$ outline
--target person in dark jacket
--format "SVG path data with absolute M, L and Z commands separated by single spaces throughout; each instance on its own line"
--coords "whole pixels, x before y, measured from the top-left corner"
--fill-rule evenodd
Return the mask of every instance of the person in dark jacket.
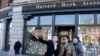
M 75 50 L 76 56 L 83 56 L 83 49 L 82 44 L 79 38 L 79 36 L 78 38 L 77 36 L 73 38 L 73 42 Z
M 57 36 L 53 36 L 52 40 L 47 40 L 49 41 L 43 40 L 43 39 L 39 37 L 38 40 L 38 41 L 47 45 L 47 50 L 44 56 L 58 56 L 59 54 L 59 46 L 57 42 L 58 42 L 58 37 Z
M 19 54 L 19 53 L 21 46 L 21 42 L 20 41 L 16 41 L 14 45 L 15 54 Z

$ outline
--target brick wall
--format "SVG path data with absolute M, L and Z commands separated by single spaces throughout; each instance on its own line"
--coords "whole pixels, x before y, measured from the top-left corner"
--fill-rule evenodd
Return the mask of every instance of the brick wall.
M 12 1 L 13 0 L 1 0 L 1 8 L 5 8 L 5 7 L 9 6 Z

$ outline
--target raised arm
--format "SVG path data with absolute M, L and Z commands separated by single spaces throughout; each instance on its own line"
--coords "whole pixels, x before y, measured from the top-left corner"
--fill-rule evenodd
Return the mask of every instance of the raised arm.
M 40 38 L 39 36 L 38 41 L 45 44 L 48 44 L 49 41 L 45 40 L 42 39 L 44 38 Z

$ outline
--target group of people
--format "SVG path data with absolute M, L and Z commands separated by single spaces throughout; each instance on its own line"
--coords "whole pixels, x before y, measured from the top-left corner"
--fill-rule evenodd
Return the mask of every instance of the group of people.
M 60 45 L 58 42 L 59 38 L 58 40 L 58 36 L 53 36 L 52 40 L 43 40 L 43 38 L 41 37 L 36 37 L 36 38 L 38 41 L 47 45 L 47 51 L 44 56 L 83 56 L 83 50 L 81 42 L 79 39 L 79 37 L 77 37 L 77 36 L 73 38 L 73 42 L 72 40 L 71 42 L 68 36 L 62 36 L 61 39 Z M 17 41 L 14 46 L 15 54 L 19 54 L 19 51 L 21 47 L 21 43 L 18 41 Z
M 34 30 L 36 28 L 32 29 L 30 32 L 35 39 L 38 40 L 38 41 L 47 45 L 47 50 L 46 53 L 44 54 L 44 56 L 83 56 L 83 47 L 81 42 L 78 36 L 73 37 L 72 42 L 70 39 L 67 35 L 66 36 L 63 36 L 58 38 L 58 36 L 53 36 L 51 40 L 45 40 L 43 39 L 43 35 L 41 34 L 37 34 L 36 31 Z M 14 45 L 15 54 L 19 54 L 20 48 L 21 48 L 21 42 L 19 40 L 17 42 L 16 41 Z M 41 32 L 41 31 L 40 32 Z M 60 38 L 60 39 L 59 38 Z M 34 39 L 33 40 L 34 40 Z M 60 41 L 59 41 L 60 40 Z
M 47 45 L 47 50 L 45 54 L 43 55 L 46 56 L 83 56 L 83 50 L 81 42 L 79 39 L 79 37 L 75 36 L 71 42 L 68 36 L 63 36 L 61 37 L 61 41 L 62 42 L 58 43 L 59 38 L 58 40 L 58 36 L 53 36 L 52 40 L 43 40 L 43 37 L 36 37 L 38 41 Z

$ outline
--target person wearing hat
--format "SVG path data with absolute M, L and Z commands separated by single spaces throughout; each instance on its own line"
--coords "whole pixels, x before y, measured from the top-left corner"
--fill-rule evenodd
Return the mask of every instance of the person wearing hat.
M 80 37 L 75 36 L 73 39 L 73 43 L 75 50 L 76 56 L 83 56 L 83 49 L 82 44 L 79 38 Z

